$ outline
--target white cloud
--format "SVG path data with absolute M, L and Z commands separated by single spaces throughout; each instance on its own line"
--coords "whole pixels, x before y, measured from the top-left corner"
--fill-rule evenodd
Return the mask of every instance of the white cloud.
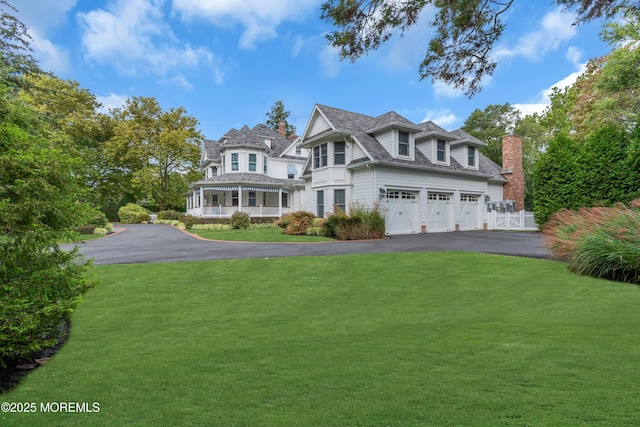
M 461 96 L 465 93 L 459 89 L 449 85 L 439 80 L 435 80 L 433 84 L 433 89 L 437 98 L 456 98 Z
M 70 61 L 69 52 L 65 49 L 55 45 L 49 40 L 41 36 L 37 30 L 32 29 L 29 31 L 32 38 L 31 46 L 33 50 L 34 57 L 37 58 L 40 68 L 46 71 L 51 71 L 57 74 L 65 74 L 70 68 Z
M 560 8 L 546 14 L 543 19 L 540 25 L 540 29 L 526 34 L 521 37 L 515 47 L 509 49 L 506 45 L 498 46 L 493 55 L 495 60 L 521 56 L 533 61 L 538 61 L 548 52 L 556 49 L 564 42 L 574 37 L 577 33 L 575 26 L 572 25 L 575 19 L 574 15 L 564 12 Z
M 193 48 L 188 44 L 181 45 L 164 19 L 163 10 L 164 0 L 116 0 L 106 9 L 98 9 L 78 14 L 78 19 L 83 29 L 82 43 L 87 59 L 99 65 L 111 66 L 121 73 L 129 75 L 152 74 L 164 76 L 177 69 L 189 68 L 194 69 L 201 65 L 210 65 L 218 61 L 212 53 L 202 48 Z M 178 78 L 177 82 L 181 86 L 185 83 Z
M 422 122 L 430 121 L 445 129 L 448 129 L 455 126 L 460 120 L 454 113 L 447 109 L 442 109 L 438 110 L 428 110 Z
M 204 19 L 218 26 L 228 27 L 230 23 L 243 25 L 244 31 L 239 41 L 240 47 L 247 49 L 255 48 L 257 43 L 276 37 L 278 26 L 285 21 L 300 21 L 309 13 L 315 13 L 322 0 L 214 0 L 173 0 L 172 6 L 173 10 L 187 20 Z
M 562 90 L 574 84 L 579 76 L 585 72 L 587 63 L 578 64 L 578 70 L 572 73 L 540 92 L 538 98 L 528 103 L 519 103 L 513 104 L 514 107 L 523 113 L 523 115 L 530 115 L 534 113 L 540 114 L 544 112 L 545 108 L 550 105 L 550 96 L 554 87 Z
M 567 60 L 574 64 L 579 64 L 582 58 L 583 53 L 577 48 L 573 46 L 571 46 L 567 49 L 566 56 Z
M 320 52 L 318 56 L 319 61 L 322 69 L 325 76 L 331 78 L 335 77 L 339 74 L 340 68 L 340 61 L 339 56 L 338 49 L 333 47 L 327 44 Z
M 67 14 L 76 4 L 78 0 L 15 0 L 11 2 L 18 11 L 17 17 L 26 25 L 30 28 L 35 28 L 44 35 L 49 30 L 63 24 L 66 19 Z
M 125 95 L 119 95 L 112 93 L 106 96 L 101 96 L 97 95 L 96 99 L 102 106 L 99 111 L 107 114 L 110 109 L 121 108 L 124 106 L 129 96 Z

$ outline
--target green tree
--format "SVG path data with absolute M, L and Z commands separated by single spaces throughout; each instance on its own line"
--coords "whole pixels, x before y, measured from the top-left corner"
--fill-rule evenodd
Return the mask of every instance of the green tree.
M 483 110 L 475 109 L 465 121 L 462 127 L 465 131 L 484 142 L 487 143 L 487 147 L 482 148 L 482 153 L 498 164 L 502 164 L 502 136 L 513 133 L 514 128 L 517 121 L 520 117 L 520 112 L 508 103 L 501 105 L 493 104 L 488 106 Z
M 55 343 L 61 334 L 60 326 L 69 316 L 81 296 L 92 284 L 86 277 L 87 262 L 82 260 L 76 250 L 68 252 L 58 249 L 58 240 L 76 235 L 72 230 L 80 224 L 77 200 L 79 192 L 74 173 L 78 159 L 69 155 L 57 147 L 55 141 L 49 141 L 40 115 L 16 96 L 29 85 L 24 73 L 34 72 L 37 68 L 29 54 L 23 25 L 7 11 L 8 4 L 0 0 L 0 5 L 4 6 L 0 27 L 3 38 L 0 44 L 0 365 L 8 358 L 26 357 Z
M 278 131 L 280 123 L 285 123 L 285 135 L 288 137 L 295 134 L 296 130 L 295 126 L 289 124 L 287 120 L 290 114 L 290 111 L 285 111 L 285 107 L 282 101 L 278 100 L 271 108 L 270 112 L 266 114 L 268 118 L 266 122 L 267 126 L 274 130 Z
M 425 57 L 419 67 L 420 79 L 430 77 L 462 90 L 470 97 L 480 91 L 482 79 L 493 74 L 496 64 L 490 53 L 496 41 L 500 39 L 505 29 L 504 16 L 515 0 L 411 0 L 407 1 L 385 0 L 326 0 L 321 7 L 321 17 L 339 29 L 328 34 L 327 38 L 332 46 L 339 49 L 341 58 L 353 61 L 380 47 L 396 32 L 403 33 L 418 23 L 421 11 L 426 7 L 435 7 L 436 13 L 434 20 L 429 25 L 435 28 L 436 34 L 430 41 Z M 567 10 L 577 10 L 576 25 L 604 16 L 610 17 L 622 10 L 640 10 L 640 5 L 634 0 L 555 0 Z
M 198 122 L 195 118 L 186 114 L 186 109 L 179 107 L 164 111 L 155 98 L 143 97 L 135 97 L 128 100 L 123 108 L 111 110 L 114 122 L 113 137 L 107 142 L 106 153 L 109 162 L 120 167 L 124 175 L 129 176 L 131 190 L 139 202 L 144 201 L 163 210 L 167 208 L 182 208 L 184 204 L 183 194 L 188 188 L 180 178 L 182 174 L 189 173 L 197 167 L 203 135 L 197 128 Z

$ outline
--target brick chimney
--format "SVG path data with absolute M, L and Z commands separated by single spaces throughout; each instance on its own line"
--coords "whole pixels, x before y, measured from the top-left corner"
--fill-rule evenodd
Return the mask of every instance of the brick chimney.
M 278 132 L 281 136 L 286 137 L 286 126 L 285 122 L 279 122 L 278 127 Z
M 503 196 L 504 200 L 514 200 L 516 204 L 515 211 L 524 210 L 524 196 L 525 192 L 524 175 L 522 163 L 522 138 L 517 135 L 506 135 L 502 137 L 502 176 L 508 180 L 503 189 Z

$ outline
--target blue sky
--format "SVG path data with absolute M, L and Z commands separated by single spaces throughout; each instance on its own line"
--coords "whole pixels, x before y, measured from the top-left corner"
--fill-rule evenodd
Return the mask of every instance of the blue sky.
M 282 100 L 290 114 L 289 121 L 302 133 L 314 105 L 318 103 L 373 116 L 395 111 L 416 123 L 431 120 L 448 130 L 458 129 L 473 111 L 494 104 L 512 103 L 525 112 L 541 111 L 548 102 L 546 95 L 552 87 L 572 83 L 590 58 L 605 55 L 610 49 L 598 38 L 601 22 L 578 27 L 572 26 L 573 16 L 563 12 L 548 0 L 516 0 L 506 15 L 507 31 L 493 51 L 499 64 L 493 76 L 485 81 L 483 91 L 471 99 L 439 83 L 418 79 L 418 67 L 434 29 L 430 25 L 434 11 L 426 8 L 416 26 L 402 38 L 395 36 L 382 48 L 355 62 L 342 62 L 323 36 L 333 28 L 320 19 L 320 0 L 15 0 L 11 3 L 19 10 L 18 17 L 29 27 L 35 56 L 43 69 L 52 71 L 60 78 L 74 80 L 94 94 L 106 109 L 121 106 L 127 98 L 135 96 L 155 97 L 165 109 L 182 106 L 200 122 L 200 129 L 208 139 L 218 139 L 229 129 L 266 122 L 266 114 L 277 100 Z

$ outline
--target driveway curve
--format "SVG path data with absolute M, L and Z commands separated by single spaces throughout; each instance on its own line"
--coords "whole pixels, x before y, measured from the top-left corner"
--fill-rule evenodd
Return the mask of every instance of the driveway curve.
M 393 236 L 389 239 L 365 241 L 342 241 L 318 243 L 272 243 L 226 242 L 202 240 L 168 225 L 156 224 L 128 224 L 119 233 L 78 244 L 81 254 L 93 259 L 95 265 L 182 261 L 195 260 L 212 260 L 254 258 L 273 258 L 297 256 L 315 256 L 360 253 L 415 252 L 442 251 L 467 251 L 545 259 L 550 259 L 550 254 L 543 245 L 543 238 L 539 233 L 523 232 L 479 231 L 407 235 Z M 75 245 L 62 245 L 62 248 L 69 250 Z

